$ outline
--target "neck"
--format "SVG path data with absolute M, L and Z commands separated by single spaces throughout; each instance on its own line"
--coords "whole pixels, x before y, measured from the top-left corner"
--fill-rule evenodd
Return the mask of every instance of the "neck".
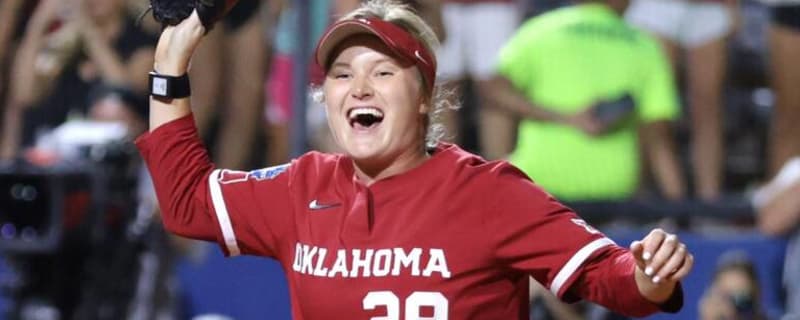
M 385 161 L 367 160 L 353 160 L 356 178 L 368 186 L 380 180 L 406 172 L 424 163 L 430 156 L 425 152 L 424 148 L 416 149 L 416 148 Z

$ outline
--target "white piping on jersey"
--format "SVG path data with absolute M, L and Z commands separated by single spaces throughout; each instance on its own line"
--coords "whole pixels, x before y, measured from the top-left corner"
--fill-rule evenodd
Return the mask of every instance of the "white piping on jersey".
M 240 250 L 237 243 L 236 238 L 222 193 L 220 185 L 219 177 L 221 170 L 217 169 L 212 171 L 209 177 L 209 185 L 212 201 L 225 243 L 230 256 L 236 256 L 240 254 Z
M 585 261 L 596 250 L 605 246 L 615 244 L 612 240 L 604 237 L 593 241 L 583 247 L 575 253 L 565 265 L 561 268 L 552 282 L 549 290 L 555 295 L 558 296 L 560 289 L 571 276 Z

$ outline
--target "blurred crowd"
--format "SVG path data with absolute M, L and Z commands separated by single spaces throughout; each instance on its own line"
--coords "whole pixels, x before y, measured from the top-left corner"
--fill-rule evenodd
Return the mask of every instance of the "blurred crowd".
M 698 225 L 710 224 L 752 229 L 789 239 L 785 271 L 786 313 L 800 314 L 800 149 L 800 0 L 610 0 L 602 1 L 532 0 L 408 0 L 436 31 L 443 44 L 437 51 L 439 91 L 451 98 L 452 111 L 440 115 L 447 125 L 446 139 L 491 159 L 507 159 L 564 202 L 652 199 L 722 203 L 734 196 L 747 204 L 752 216 L 734 221 L 693 219 Z M 147 0 L 0 0 L 0 164 L 51 166 L 73 156 L 52 139 L 56 129 L 70 123 L 115 123 L 124 127 L 124 139 L 130 141 L 147 129 L 147 73 L 152 70 L 154 49 L 161 26 L 149 16 L 138 17 L 148 6 Z M 309 53 L 328 24 L 360 4 L 359 0 L 309 0 L 303 5 L 287 0 L 242 0 L 203 40 L 190 69 L 195 119 L 218 167 L 244 169 L 287 163 L 292 155 L 292 137 L 301 129 L 308 138 L 303 147 L 335 152 L 323 110 L 311 96 L 298 100 L 298 74 L 313 87 L 324 76 L 303 53 Z M 706 298 L 709 304 L 697 313 L 701 319 L 735 319 L 722 306 L 731 301 L 715 296 L 724 286 L 713 286 Z M 718 278 L 750 277 L 753 273 L 741 257 L 720 262 Z M 158 210 L 152 191 L 142 186 L 139 207 L 157 224 Z M 583 317 L 544 297 L 553 318 Z M 189 252 L 192 245 L 158 236 L 174 250 L 157 256 Z M 129 318 L 154 319 L 158 313 L 150 306 L 127 313 Z M 304 127 L 297 128 L 297 115 L 305 115 Z M 150 184 L 143 169 L 141 185 Z M 547 295 L 532 287 L 532 296 Z

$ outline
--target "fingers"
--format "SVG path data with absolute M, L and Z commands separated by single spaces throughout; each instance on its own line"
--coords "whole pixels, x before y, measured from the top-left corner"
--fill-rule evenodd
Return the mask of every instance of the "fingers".
M 666 279 L 670 281 L 677 281 L 683 278 L 687 274 L 693 263 L 693 258 L 688 252 L 684 243 L 678 243 L 673 253 L 666 262 L 660 269 L 653 278 L 653 282 L 657 283 L 662 279 Z M 682 276 L 677 273 L 682 271 Z
M 692 268 L 694 263 L 694 259 L 693 255 L 687 252 L 687 254 L 683 263 L 668 279 L 671 281 L 679 281 L 683 279 L 688 275 Z
M 661 245 L 661 244 L 666 237 L 666 232 L 659 228 L 653 230 L 642 240 L 644 248 L 643 257 L 644 260 L 649 262 L 650 260 Z
M 652 282 L 657 284 L 665 280 L 670 281 L 677 281 L 683 279 L 690 271 L 694 262 L 694 257 L 689 253 L 685 244 L 681 243 L 676 235 L 667 233 L 660 229 L 654 229 L 639 243 L 634 242 L 631 246 L 631 251 L 637 259 L 644 262 L 639 265 L 647 276 L 651 277 Z M 641 251 L 641 257 L 638 256 Z
M 644 246 L 642 242 L 637 240 L 638 241 L 633 241 L 630 246 L 630 250 L 634 257 L 639 267 L 644 270 L 646 266 L 646 262 L 643 257 L 644 250 Z
M 665 236 L 659 247 L 655 250 L 653 250 L 653 257 L 645 269 L 645 274 L 652 277 L 654 283 L 658 283 L 662 278 L 658 276 L 662 270 L 664 265 L 669 261 L 676 249 L 678 240 L 676 235 L 671 234 Z

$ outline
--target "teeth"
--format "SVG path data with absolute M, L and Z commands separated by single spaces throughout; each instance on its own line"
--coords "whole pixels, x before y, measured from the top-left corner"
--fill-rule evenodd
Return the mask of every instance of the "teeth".
M 361 115 L 371 115 L 378 118 L 382 118 L 383 117 L 383 113 L 378 109 L 370 107 L 357 107 L 359 108 L 354 108 L 350 110 L 349 114 L 349 118 L 352 119 L 357 117 Z

